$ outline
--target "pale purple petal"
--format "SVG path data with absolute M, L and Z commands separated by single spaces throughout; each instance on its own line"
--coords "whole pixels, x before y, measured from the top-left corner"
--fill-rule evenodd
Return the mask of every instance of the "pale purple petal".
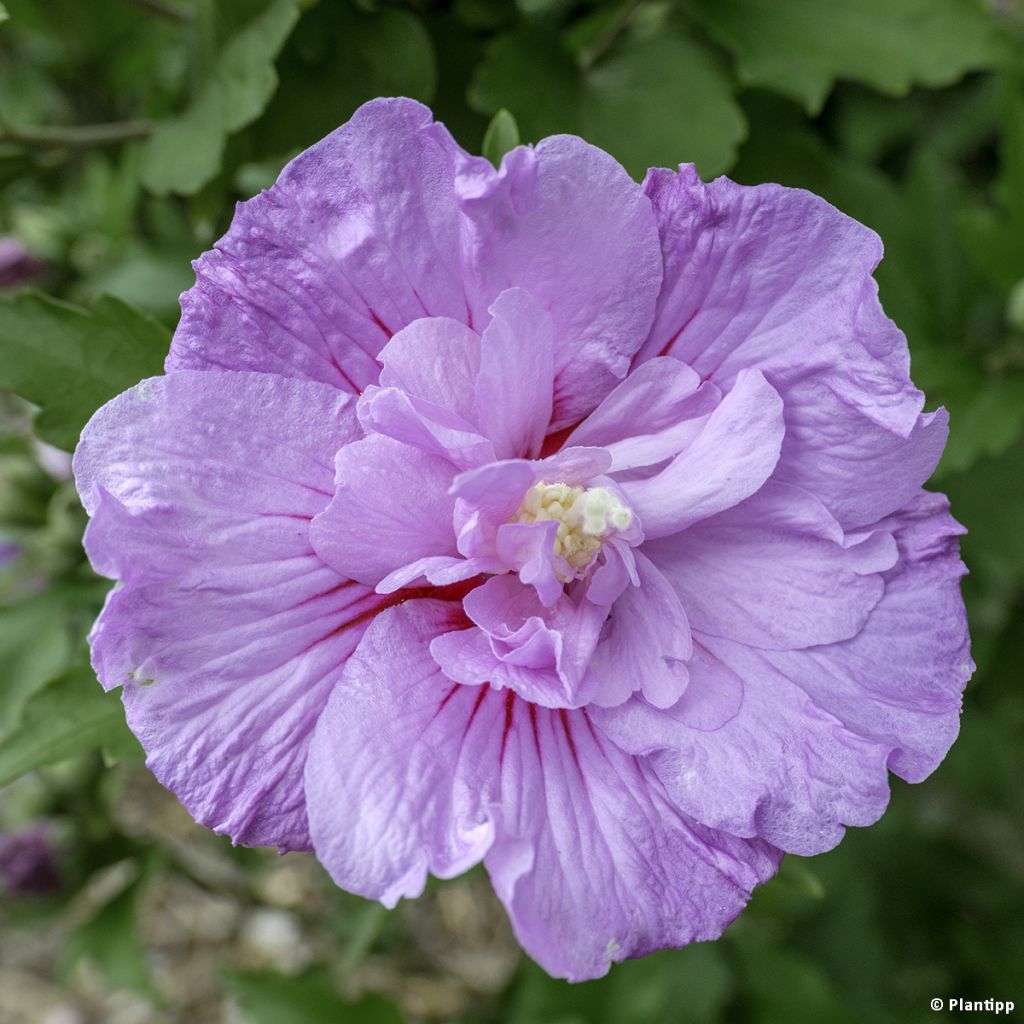
M 314 548 L 325 562 L 352 579 L 374 586 L 395 570 L 429 556 L 457 555 L 453 522 L 454 499 L 447 493 L 455 470 L 449 461 L 380 435 L 374 435 L 345 446 L 336 457 L 336 490 L 329 504 L 314 520 L 309 531 Z
M 462 683 L 489 683 L 497 689 L 511 689 L 525 699 L 545 707 L 562 708 L 577 707 L 589 700 L 588 670 L 607 610 L 584 599 L 577 604 L 564 595 L 548 608 L 542 603 L 535 590 L 511 575 L 493 577 L 465 597 L 464 610 L 474 625 L 470 630 L 446 634 L 433 641 L 430 651 L 450 679 Z
M 496 552 L 506 566 L 517 572 L 522 583 L 535 587 L 541 601 L 550 608 L 563 595 L 563 584 L 557 573 L 557 569 L 566 570 L 569 564 L 552 552 L 559 523 L 552 521 L 539 521 L 534 523 L 508 523 L 499 527 L 496 534 Z
M 609 706 L 622 703 L 638 690 L 655 707 L 668 707 L 676 703 L 686 688 L 688 677 L 686 662 L 693 653 L 689 625 L 682 603 L 664 577 L 650 561 L 638 552 L 635 561 L 641 585 L 627 587 L 612 608 L 606 628 L 590 666 L 597 685 L 591 697 L 595 704 Z
M 800 486 L 819 497 L 845 528 L 872 523 L 911 501 L 937 465 L 948 435 L 948 417 L 944 409 L 919 417 L 907 437 L 878 425 L 846 403 L 836 398 L 823 380 L 817 378 L 795 383 L 786 394 L 785 411 L 786 435 L 774 477 Z
M 491 321 L 482 335 L 480 374 L 475 387 L 477 415 L 481 433 L 493 443 L 497 458 L 536 457 L 539 453 L 551 420 L 553 398 L 555 331 L 551 317 L 532 295 L 518 288 L 502 292 L 490 307 Z
M 756 495 L 737 507 L 663 540 L 645 544 L 643 550 L 669 580 L 681 599 L 693 629 L 769 649 L 803 648 L 853 637 L 862 629 L 885 588 L 879 572 L 891 566 L 895 553 L 890 543 L 844 546 L 842 532 L 822 504 L 810 495 L 790 485 L 770 482 Z
M 861 633 L 845 642 L 801 652 L 742 652 L 744 665 L 769 679 L 780 676 L 795 682 L 820 706 L 840 718 L 846 726 L 891 748 L 887 767 L 908 781 L 919 782 L 935 769 L 958 734 L 962 691 L 974 667 L 970 657 L 966 618 L 958 584 L 965 570 L 959 558 L 957 538 L 964 531 L 948 514 L 948 504 L 943 496 L 923 493 L 889 521 L 900 549 L 900 563 L 885 574 L 886 592 Z
M 651 539 L 668 536 L 738 503 L 758 490 L 768 478 L 777 462 L 784 432 L 781 401 L 777 393 L 757 370 L 744 370 L 737 376 L 735 385 L 711 414 L 692 443 L 656 475 L 642 479 L 621 482 L 631 507 L 638 513 L 646 538 Z
M 481 340 L 478 334 L 458 321 L 443 317 L 418 319 L 395 335 L 380 352 L 378 358 L 381 364 L 380 383 L 382 387 L 397 388 L 415 397 L 447 410 L 475 428 L 477 421 L 473 393 L 481 362 Z
M 309 734 L 367 620 L 386 602 L 324 565 L 309 545 L 309 520 L 329 502 L 333 451 L 358 433 L 351 398 L 326 385 L 248 373 L 184 372 L 142 383 L 101 409 L 85 428 L 74 463 L 80 493 L 92 515 L 85 542 L 94 567 L 123 581 L 113 590 L 90 638 L 96 671 L 107 688 L 122 686 L 128 721 L 147 752 L 149 766 L 200 822 L 241 842 L 299 848 L 309 846 L 301 779 Z
M 375 588 L 377 593 L 388 594 L 424 580 L 435 586 L 443 587 L 468 580 L 487 570 L 486 564 L 477 561 L 449 556 L 427 556 L 393 571 L 379 582 Z
M 445 408 L 433 405 L 396 388 L 381 388 L 370 385 L 358 400 L 358 415 L 360 423 L 366 432 L 381 434 L 420 449 L 429 454 L 447 459 L 456 469 L 465 469 L 494 461 L 494 449 L 490 442 L 479 434 L 473 426 Z
M 492 752 L 491 731 L 503 712 L 500 699 L 479 707 L 487 688 L 459 687 L 441 675 L 427 648 L 432 637 L 461 625 L 459 605 L 432 601 L 410 601 L 382 615 L 374 622 L 347 668 L 343 684 L 325 709 L 313 738 L 305 780 L 312 839 L 318 858 L 341 887 L 392 907 L 400 898 L 420 895 L 428 873 L 451 878 L 479 862 L 494 841 L 494 828 L 478 774 Z
M 754 367 L 762 371 L 786 401 L 790 386 L 816 373 L 838 397 L 870 419 L 905 437 L 912 430 L 924 399 L 908 378 L 909 356 L 904 336 L 882 312 L 871 274 L 883 254 L 879 236 L 810 193 L 769 184 L 746 188 L 723 177 L 704 185 L 691 167 L 683 166 L 678 174 L 657 168 L 649 172 L 644 187 L 653 204 L 660 230 L 665 274 L 655 322 L 637 360 L 672 354 L 724 389 L 729 387 L 741 369 Z
M 197 368 L 253 369 L 324 381 L 354 393 L 378 379 L 377 353 L 392 335 L 416 319 L 428 316 L 467 317 L 458 210 L 454 186 L 457 146 L 424 106 L 405 99 L 382 99 L 361 106 L 348 123 L 291 161 L 272 188 L 238 206 L 229 232 L 195 263 L 197 285 L 182 297 L 182 316 L 167 363 L 168 369 Z
M 453 626 L 450 612 L 433 602 L 411 602 L 380 616 L 346 670 L 346 687 L 330 703 L 318 726 L 306 775 L 312 833 L 317 855 L 340 886 L 388 904 L 421 893 L 428 872 L 447 878 L 483 859 L 522 945 L 551 974 L 576 980 L 600 976 L 615 962 L 667 946 L 716 937 L 743 906 L 752 887 L 773 873 L 779 861 L 774 849 L 697 827 L 671 805 L 654 773 L 601 736 L 580 712 L 543 710 L 486 687 L 459 687 L 439 673 L 426 648 L 432 636 Z
M 628 371 L 630 360 L 650 326 L 661 278 L 661 260 L 653 212 L 641 190 L 614 159 L 578 138 L 559 136 L 542 140 L 535 149 L 519 148 L 508 154 L 497 172 L 482 158 L 463 158 L 457 187 L 464 218 L 468 276 L 475 323 L 484 324 L 488 306 L 505 288 L 523 287 L 549 311 L 556 327 L 554 428 L 570 425 L 592 410 Z
M 743 693 L 727 722 L 698 723 L 675 708 L 660 713 L 634 700 L 620 708 L 592 712 L 597 722 L 623 747 L 637 754 L 651 754 L 654 766 L 679 806 L 702 822 L 741 835 L 758 835 L 790 852 L 809 855 L 838 843 L 845 825 L 869 825 L 883 812 L 888 794 L 887 768 L 915 783 L 934 770 L 957 735 L 962 690 L 972 670 L 959 580 L 964 570 L 958 556 L 956 538 L 963 530 L 949 517 L 944 497 L 923 493 L 886 525 L 895 530 L 901 563 L 886 573 L 885 595 L 858 636 L 839 643 L 797 651 L 757 650 L 732 641 L 696 634 L 697 650 L 690 664 L 691 681 L 681 705 L 703 692 L 708 682 Z
M 605 447 L 613 457 L 611 472 L 658 463 L 676 454 L 695 438 L 702 425 L 702 418 L 710 414 L 722 399 L 719 389 L 707 382 L 703 383 L 695 372 L 677 359 L 665 357 L 650 360 L 636 368 L 570 435 L 565 444 Z
M 742 701 L 737 712 L 719 727 L 709 730 L 688 725 L 673 709 L 659 710 L 635 698 L 615 708 L 591 710 L 594 720 L 620 747 L 636 755 L 645 755 L 679 809 L 707 826 L 745 837 L 760 837 L 786 851 L 806 856 L 829 849 L 841 840 L 845 825 L 867 825 L 878 819 L 888 802 L 885 746 L 845 728 L 839 719 L 820 708 L 792 682 L 771 675 L 739 675 L 699 633 L 695 633 L 695 657 L 689 662 L 690 680 L 687 692 L 742 690 Z

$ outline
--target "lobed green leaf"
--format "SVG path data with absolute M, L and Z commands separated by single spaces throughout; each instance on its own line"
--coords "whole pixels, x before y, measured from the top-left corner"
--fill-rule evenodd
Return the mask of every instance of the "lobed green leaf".
M 40 407 L 34 428 L 39 438 L 67 451 L 73 450 L 83 426 L 98 407 L 143 378 L 159 374 L 169 343 L 169 330 L 119 299 L 104 295 L 85 309 L 32 292 L 23 292 L 12 298 L 0 300 L 0 385 Z

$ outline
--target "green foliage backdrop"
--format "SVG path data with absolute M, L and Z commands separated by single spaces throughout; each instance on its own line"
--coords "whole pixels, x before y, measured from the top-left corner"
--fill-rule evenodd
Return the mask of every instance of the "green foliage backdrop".
M 1024 401 L 1024 2 L 1017 0 L 164 0 L 8 0 L 0 5 L 0 235 L 25 246 L 36 287 L 0 290 L 0 634 L 0 835 L 45 819 L 57 852 L 60 887 L 45 897 L 4 896 L 0 914 L 0 1019 L 39 1021 L 47 998 L 91 1019 L 113 1020 L 129 1004 L 143 1021 L 241 1020 L 259 1024 L 440 1020 L 518 1024 L 929 1022 L 933 997 L 1024 999 L 1020 968 L 1024 943 Z M 574 131 L 614 153 L 637 178 L 649 166 L 694 161 L 701 173 L 810 188 L 879 231 L 887 249 L 878 277 L 884 306 L 909 335 L 915 381 L 952 413 L 952 440 L 935 478 L 970 531 L 962 547 L 972 574 L 965 583 L 979 672 L 968 689 L 961 738 L 936 776 L 916 788 L 896 782 L 887 817 L 821 858 L 788 861 L 723 940 L 620 966 L 605 980 L 575 987 L 551 980 L 518 956 L 479 877 L 432 888 L 419 909 L 391 913 L 336 892 L 310 862 L 239 850 L 188 826 L 151 787 L 116 697 L 103 695 L 89 669 L 83 640 L 106 589 L 83 562 L 83 519 L 62 456 L 96 407 L 140 378 L 159 372 L 193 259 L 225 231 L 236 202 L 271 184 L 282 165 L 374 96 L 399 94 L 429 102 L 463 145 L 496 161 L 513 144 Z M 177 947 L 160 929 L 178 894 L 208 924 Z M 205 950 L 192 982 L 180 978 L 193 946 Z

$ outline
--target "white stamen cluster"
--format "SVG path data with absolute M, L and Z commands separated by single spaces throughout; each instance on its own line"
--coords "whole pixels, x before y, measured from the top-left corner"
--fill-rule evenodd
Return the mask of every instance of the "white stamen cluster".
M 571 566 L 573 576 L 577 575 L 593 561 L 607 535 L 613 529 L 620 530 L 630 526 L 633 514 L 607 489 L 602 487 L 584 488 L 563 483 L 538 483 L 528 491 L 514 521 L 524 523 L 547 521 L 557 521 L 559 525 L 554 542 L 554 554 L 564 559 Z

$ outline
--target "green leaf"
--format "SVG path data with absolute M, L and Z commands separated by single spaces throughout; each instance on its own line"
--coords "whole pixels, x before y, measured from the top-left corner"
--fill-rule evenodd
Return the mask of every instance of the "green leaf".
M 982 456 L 998 456 L 1009 448 L 1024 432 L 1024 372 L 1016 371 L 986 379 L 952 409 L 950 439 L 942 459 L 941 470 L 943 475 L 966 469 Z
M 0 3 L 0 24 L 9 19 L 9 15 L 6 8 L 3 3 Z
M 720 1013 L 732 990 L 733 982 L 720 948 L 709 944 L 694 944 L 684 949 L 667 951 L 615 965 L 607 977 L 582 985 L 568 985 L 547 975 L 532 963 L 525 966 L 512 1005 L 503 1019 L 508 1024 L 647 1024 L 664 1021 L 673 1024 L 709 1024 L 720 1019 Z
M 322 968 L 313 968 L 299 975 L 291 976 L 269 971 L 252 972 L 224 971 L 221 976 L 227 990 L 238 1002 L 246 1018 L 254 1024 L 322 1024 L 335 1021 L 347 1024 L 403 1024 L 404 1017 L 390 1002 L 378 996 L 367 996 L 355 1003 L 348 1002 L 339 995 L 326 970 Z
M 615 155 L 633 176 L 640 178 L 649 166 L 672 166 L 685 161 L 695 162 L 702 176 L 712 176 L 730 168 L 746 129 L 745 119 L 733 97 L 733 85 L 718 57 L 677 22 L 671 19 L 649 31 L 628 30 L 589 66 L 584 68 L 555 33 L 533 25 L 495 39 L 470 86 L 470 105 L 490 115 L 505 107 L 513 114 L 525 138 L 532 141 L 561 132 L 575 133 Z
M 112 397 L 146 377 L 160 374 L 169 342 L 168 329 L 116 298 L 102 296 L 86 310 L 30 291 L 0 302 L 0 385 L 40 407 L 34 430 L 41 439 L 69 451 L 74 448 L 81 430 L 93 412 Z
M 146 956 L 146 945 L 140 933 L 138 906 L 139 895 L 145 878 L 133 882 L 100 909 L 97 914 L 70 934 L 63 951 L 63 969 L 68 970 L 84 956 L 96 966 L 112 988 L 133 990 L 151 996 L 155 993 Z
M 520 143 L 519 130 L 514 117 L 506 109 L 502 108 L 494 115 L 484 135 L 481 151 L 483 156 L 489 160 L 495 167 L 499 167 L 505 154 L 517 147 Z
M 69 591 L 52 588 L 22 600 L 13 606 L 0 608 L 0 727 L 0 737 L 7 736 L 19 720 L 25 703 L 47 683 L 67 669 L 75 653 L 75 646 L 68 619 Z
M 811 114 L 819 112 L 836 79 L 852 79 L 889 94 L 903 96 L 915 85 L 944 86 L 957 81 L 968 71 L 995 65 L 1001 56 L 1004 43 L 991 16 L 974 0 L 734 0 L 693 0 L 691 12 L 717 41 L 735 54 L 739 78 L 744 84 L 767 87 L 801 102 Z
M 184 195 L 193 194 L 216 175 L 221 165 L 227 137 L 258 118 L 276 89 L 278 80 L 273 63 L 298 18 L 297 0 L 275 0 L 267 8 L 232 37 L 219 56 L 212 72 L 195 101 L 182 115 L 161 122 L 146 143 L 142 173 L 143 183 L 158 196 L 172 192 Z
M 757 1003 L 757 1021 L 761 1024 L 821 1024 L 824 1020 L 834 1024 L 852 1024 L 859 1018 L 846 1005 L 830 979 L 815 959 L 800 952 L 777 948 L 767 943 L 748 941 L 738 943 L 748 986 Z
M 428 103 L 433 100 L 437 83 L 437 70 L 433 44 L 421 20 L 410 12 L 383 5 L 368 11 L 349 0 L 333 0 L 319 3 L 305 13 L 278 64 L 282 83 L 256 129 L 262 155 L 288 153 L 310 146 L 343 123 L 363 103 L 379 96 L 407 96 Z
M 965 241 L 972 260 L 993 284 L 1008 293 L 1024 275 L 1024 245 L 1020 242 L 1024 236 L 1024 91 L 1008 91 L 1003 100 L 1002 133 L 1000 144 L 1000 171 L 994 194 L 1000 209 L 983 208 L 968 212 L 960 219 Z
M 29 771 L 111 744 L 120 746 L 119 738 L 126 728 L 121 702 L 115 694 L 104 693 L 90 668 L 81 665 L 49 683 L 26 702 L 16 729 L 0 742 L 0 788 Z

